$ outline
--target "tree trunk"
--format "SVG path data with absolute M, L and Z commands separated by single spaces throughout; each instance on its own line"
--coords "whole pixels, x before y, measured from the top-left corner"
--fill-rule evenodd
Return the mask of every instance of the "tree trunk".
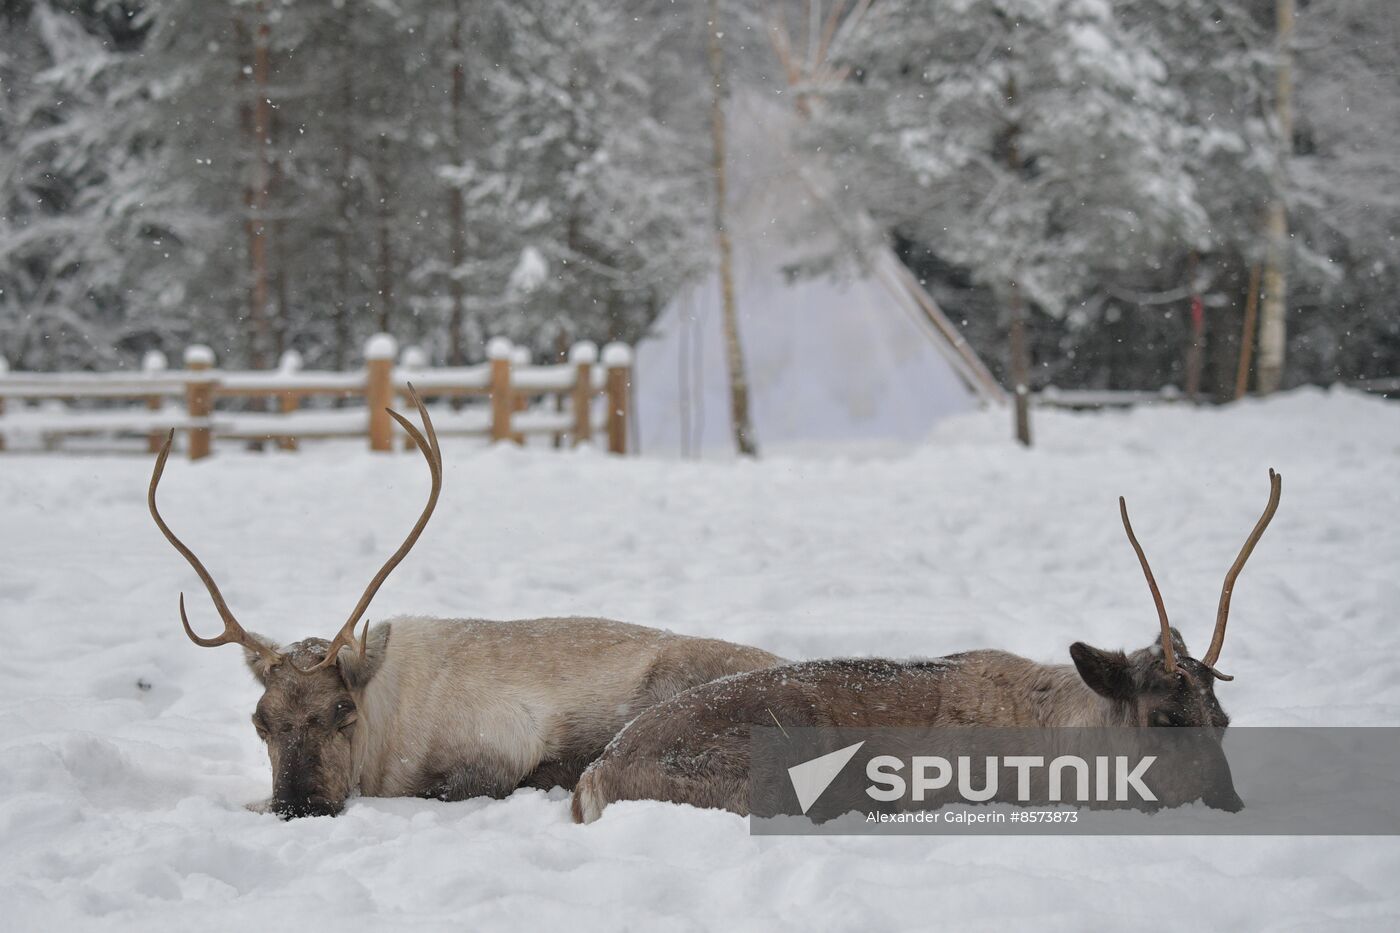
M 254 100 L 252 109 L 253 179 L 246 199 L 249 213 L 245 226 L 247 236 L 250 278 L 249 301 L 249 321 L 251 327 L 249 361 L 254 369 L 268 368 L 267 356 L 272 342 L 268 314 L 270 285 L 267 217 L 272 170 L 270 162 L 271 106 L 268 98 L 270 73 L 270 26 L 266 18 L 265 3 L 259 2 L 255 8 L 258 19 L 254 34 L 252 71 Z
M 1025 310 L 1022 292 L 1018 282 L 1012 280 L 1009 293 L 1011 316 L 1009 339 L 1010 343 L 1010 365 L 1013 389 L 1014 422 L 1016 439 L 1028 448 L 1032 442 L 1029 405 L 1030 381 L 1030 363 L 1025 330 Z M 1024 165 L 1019 149 L 1019 124 L 1013 123 L 1008 130 L 1006 154 L 1007 167 L 1018 181 Z M 1014 75 L 1008 78 L 1006 89 L 1006 103 L 1013 113 L 1017 104 L 1017 86 Z
M 732 263 L 732 246 L 726 224 L 727 190 L 724 107 L 724 64 L 720 32 L 719 0 L 710 0 L 708 23 L 708 57 L 712 87 L 711 124 L 713 153 L 712 164 L 714 179 L 714 222 L 718 251 L 723 333 L 730 385 L 731 418 L 736 450 L 742 456 L 757 456 L 758 450 L 750 419 L 748 387 L 742 345 L 738 325 Z
M 353 42 L 353 6 L 347 3 L 342 7 L 340 26 L 344 37 L 341 52 L 341 91 L 338 127 L 340 152 L 338 206 L 338 220 L 335 239 L 337 262 L 337 294 L 334 299 L 335 368 L 343 372 L 349 365 L 353 332 L 352 311 L 354 304 L 352 297 L 353 287 L 351 232 L 353 228 L 352 205 L 354 77 L 356 51 Z
M 1010 287 L 1010 300 L 1011 316 L 1010 331 L 1011 371 L 1013 386 L 1016 439 L 1025 446 L 1031 446 L 1032 440 L 1030 425 L 1029 400 L 1030 364 L 1026 336 L 1024 304 L 1019 283 L 1011 282 Z
M 448 286 L 450 298 L 449 341 L 448 363 L 453 366 L 463 366 L 466 362 L 463 330 L 464 322 L 464 287 L 459 274 L 459 268 L 465 257 L 465 232 L 464 199 L 459 182 L 449 182 L 448 200 L 449 222 L 449 271 Z M 464 143 L 465 72 L 464 68 L 462 27 L 464 17 L 461 0 L 456 1 L 451 37 L 452 63 L 450 102 L 453 151 L 450 162 L 462 159 Z
M 393 213 L 391 207 L 392 193 L 390 184 L 389 141 L 387 134 L 381 134 L 378 143 L 379 152 L 376 162 L 376 186 L 379 199 L 378 212 L 378 241 L 377 288 L 379 300 L 379 313 L 378 322 L 380 332 L 390 333 L 394 317 L 394 262 L 392 236 Z
M 1261 271 L 1257 262 L 1250 269 L 1244 307 L 1244 316 L 1234 392 L 1235 400 L 1242 399 L 1248 390 L 1248 377 L 1252 365 Z
M 1198 254 L 1193 250 L 1189 256 L 1187 273 L 1188 287 L 1190 293 L 1189 306 L 1190 338 L 1187 350 L 1185 365 L 1185 387 L 1187 398 L 1193 403 L 1197 401 L 1200 394 L 1205 336 L 1204 331 L 1204 304 L 1197 286 Z
M 1263 274 L 1263 294 L 1260 313 L 1259 350 L 1257 385 L 1260 394 L 1267 395 L 1277 390 L 1281 384 L 1286 352 L 1286 315 L 1288 228 L 1285 200 L 1286 164 L 1292 149 L 1292 43 L 1295 0 L 1275 0 L 1277 29 L 1277 64 L 1275 115 L 1278 147 L 1273 198 L 1266 211 L 1266 256 Z

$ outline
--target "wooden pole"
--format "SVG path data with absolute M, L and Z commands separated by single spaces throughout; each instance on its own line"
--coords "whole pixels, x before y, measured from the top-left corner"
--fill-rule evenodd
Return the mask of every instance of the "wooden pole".
M 557 362 L 561 363 L 567 360 L 569 348 L 565 335 L 561 332 L 556 337 L 555 358 Z M 565 411 L 565 396 L 563 392 L 553 394 L 554 408 L 555 412 L 561 414 Z M 563 432 L 557 431 L 552 433 L 551 443 L 553 448 L 560 449 L 563 445 Z
M 252 136 L 253 162 L 253 180 L 248 195 L 248 217 L 246 223 L 247 246 L 250 271 L 249 311 L 251 330 L 249 358 L 254 369 L 265 368 L 272 339 L 269 317 L 269 246 L 268 213 L 274 165 L 271 149 L 273 120 L 270 96 L 271 29 L 265 0 L 259 0 L 255 5 L 256 20 L 251 69 L 254 99 L 251 110 L 252 120 L 249 130 Z
M 301 354 L 294 350 L 287 350 L 282 355 L 279 365 L 279 374 L 290 375 L 302 370 L 303 362 Z M 289 415 L 297 410 L 300 404 L 300 395 L 293 390 L 282 390 L 278 395 L 279 412 L 284 415 Z M 279 449 L 293 451 L 298 450 L 298 441 L 296 436 L 291 433 L 277 436 L 276 442 Z
M 1261 270 L 1260 266 L 1257 262 L 1250 268 L 1248 290 L 1245 303 L 1243 327 L 1234 395 L 1235 400 L 1243 398 L 1248 389 L 1248 381 L 1253 355 Z
M 522 346 L 514 346 L 511 353 L 512 373 L 518 368 L 528 368 L 531 362 L 531 355 L 528 347 Z M 513 412 L 522 412 L 527 409 L 529 402 L 529 397 L 523 390 L 512 388 Z M 518 431 L 513 431 L 511 437 L 517 444 L 524 445 L 525 441 L 524 434 Z
M 626 454 L 628 442 L 629 394 L 631 381 L 631 370 L 632 354 L 629 346 L 615 341 L 604 347 L 602 359 L 606 372 L 607 424 L 608 449 L 611 454 Z
M 512 439 L 513 435 L 511 423 L 514 406 L 513 394 L 511 384 L 512 346 L 509 340 L 497 336 L 488 342 L 487 355 L 490 365 L 490 395 L 491 415 L 490 436 L 493 443 Z
M 1024 303 L 1018 283 L 1013 282 L 1010 289 L 1012 318 L 1010 328 L 1011 372 L 1013 389 L 1016 440 L 1028 448 L 1032 442 L 1029 409 L 1029 393 L 1030 367 L 1026 336 Z
M 365 346 L 366 372 L 366 402 L 368 410 L 368 428 L 369 446 L 372 451 L 389 452 L 393 447 L 393 422 L 388 412 L 394 401 L 393 368 L 398 346 L 392 335 L 380 333 L 370 337 Z
M 151 350 L 144 355 L 142 361 L 142 372 L 151 375 L 166 371 L 168 364 L 165 354 L 157 350 Z M 157 428 L 148 433 L 148 453 L 158 453 L 163 445 L 165 438 L 165 433 Z M 146 407 L 148 411 L 159 411 L 163 406 L 163 396 L 154 393 L 146 398 Z
M 212 417 L 214 380 L 211 375 L 203 375 L 212 368 L 214 361 L 213 351 L 208 346 L 194 345 L 187 348 L 184 355 L 185 369 L 191 373 L 186 385 L 186 398 L 187 414 L 190 419 L 208 419 Z M 201 427 L 191 427 L 188 432 L 188 455 L 191 460 L 203 459 L 212 453 L 212 432 L 207 423 Z
M 1197 253 L 1194 249 L 1189 255 L 1187 276 L 1190 299 L 1189 313 L 1190 335 L 1185 364 L 1186 393 L 1189 401 L 1194 403 L 1198 400 L 1203 364 L 1204 325 L 1204 304 L 1196 285 L 1199 259 Z
M 570 352 L 570 361 L 576 368 L 575 382 L 572 393 L 572 409 L 574 417 L 573 443 L 574 447 L 592 440 L 591 414 L 593 393 L 592 368 L 597 359 L 597 346 L 588 340 L 574 344 Z
M 722 308 L 721 323 L 729 378 L 731 422 L 737 452 L 743 456 L 758 456 L 758 448 L 751 420 L 749 404 L 749 390 L 736 305 L 732 260 L 732 244 L 726 221 L 727 180 L 724 106 L 725 80 L 719 0 L 710 0 L 708 11 L 708 56 L 711 84 L 711 117 L 713 192 L 713 217 L 719 261 L 718 270 Z
M 1011 380 L 1013 385 L 1013 402 L 1016 439 L 1027 448 L 1032 444 L 1029 404 L 1030 382 L 1030 360 L 1026 336 L 1024 300 L 1019 282 L 1014 280 L 1009 283 L 1011 317 L 1009 339 Z M 1020 124 L 1012 124 L 1007 140 L 1006 163 L 1013 177 L 1019 180 L 1023 173 L 1023 162 L 1019 146 Z M 1008 78 L 1006 86 L 1006 104 L 1014 109 L 1018 105 L 1018 92 L 1014 75 Z
M 512 350 L 511 358 L 513 367 L 528 367 L 531 362 L 531 355 L 528 347 L 522 346 L 515 346 Z M 514 395 L 514 411 L 524 411 L 528 406 L 529 398 L 524 391 L 516 391 Z
M 449 216 L 448 275 L 447 283 L 450 301 L 448 366 L 463 367 L 466 362 L 463 330 L 465 311 L 465 288 L 460 267 L 466 257 L 465 204 L 461 181 L 448 181 L 447 199 Z M 465 120 L 466 81 L 464 59 L 463 28 L 466 14 L 462 0 L 456 0 L 453 6 L 452 21 L 449 34 L 451 71 L 449 124 L 451 153 L 462 154 L 467 151 Z
M 407 382 L 412 382 L 416 374 L 427 368 L 428 364 L 428 357 L 425 351 L 416 346 L 408 346 L 402 351 L 399 361 L 399 367 Z M 405 451 L 416 451 L 416 442 L 409 436 L 405 434 L 402 441 L 402 446 Z M 420 395 L 427 394 L 420 391 Z

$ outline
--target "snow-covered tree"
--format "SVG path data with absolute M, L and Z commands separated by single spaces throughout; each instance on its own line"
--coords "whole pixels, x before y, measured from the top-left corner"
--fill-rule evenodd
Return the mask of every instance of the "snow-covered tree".
M 1030 379 L 1020 340 L 1021 307 L 1025 302 L 1058 316 L 1105 271 L 1126 269 L 1169 244 L 1203 242 L 1208 221 L 1183 155 L 1188 141 L 1184 101 L 1166 81 L 1168 70 L 1149 44 L 1127 26 L 1104 0 L 950 0 L 931 15 L 914 0 L 886 0 L 863 20 L 842 56 L 861 76 L 830 95 L 815 117 L 821 135 L 876 214 L 967 270 L 1011 310 L 1012 379 L 1022 397 Z M 1023 404 L 1018 417 L 1018 435 L 1029 441 Z
M 441 169 L 441 176 L 463 191 L 471 224 L 473 312 L 486 328 L 547 349 L 576 338 L 636 340 L 680 282 L 695 270 L 704 204 L 697 159 L 682 135 L 666 125 L 654 109 L 650 77 L 641 67 L 659 40 L 637 30 L 627 6 L 595 0 L 528 0 L 496 4 L 474 32 L 468 55 L 477 124 L 461 158 Z
M 134 5 L 98 0 L 77 4 L 38 1 L 6 6 L 0 13 L 0 351 L 17 366 L 37 368 L 121 365 L 182 333 L 181 296 L 163 274 L 186 231 L 177 191 L 163 190 L 154 181 L 151 168 L 162 141 L 150 113 L 149 87 L 138 70 L 135 54 L 146 26 Z

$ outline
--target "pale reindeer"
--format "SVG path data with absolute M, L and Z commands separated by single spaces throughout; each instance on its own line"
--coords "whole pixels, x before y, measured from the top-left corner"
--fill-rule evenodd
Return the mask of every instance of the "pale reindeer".
M 569 787 L 625 723 L 652 704 L 713 678 L 783 662 L 758 649 L 596 618 L 550 618 L 505 622 L 403 616 L 363 628 L 357 642 L 355 628 L 382 583 L 416 543 L 438 501 L 442 479 L 441 453 L 430 417 L 414 392 L 427 437 L 395 411 L 390 412 L 425 456 L 432 476 L 429 501 L 404 542 L 375 575 L 344 625 L 331 641 L 313 637 L 282 647 L 240 626 L 206 568 L 160 517 L 154 497 L 172 445 L 173 431 L 156 460 L 147 500 L 155 523 L 203 581 L 225 625 L 223 634 L 209 639 L 193 633 L 180 594 L 180 615 L 187 636 L 199 646 L 242 645 L 249 667 L 264 689 L 251 720 L 268 750 L 272 768 L 272 798 L 253 809 L 269 809 L 286 818 L 338 814 L 353 791 L 366 796 L 417 796 L 453 800 L 482 795 L 502 797 L 521 786 Z
M 1215 669 L 1223 644 L 1231 598 L 1236 579 L 1278 507 L 1282 478 L 1270 469 L 1271 492 L 1268 505 L 1224 579 L 1211 646 L 1201 660 L 1191 657 L 1179 634 L 1169 625 L 1161 594 L 1129 522 L 1125 501 L 1120 498 L 1122 521 L 1145 574 L 1159 615 L 1160 639 L 1150 647 L 1127 654 L 1076 642 L 1069 648 L 1073 665 L 1042 664 L 999 650 L 979 650 L 928 661 L 853 659 L 801 662 L 747 672 L 695 687 L 652 707 L 630 723 L 580 778 L 571 802 L 575 822 L 594 822 L 609 803 L 622 800 L 659 800 L 748 814 L 750 737 L 754 726 L 858 728 L 915 727 L 1198 727 L 1217 744 L 1230 720 L 1215 697 L 1215 681 L 1233 679 Z M 1230 787 L 1206 803 L 1230 810 L 1243 805 Z

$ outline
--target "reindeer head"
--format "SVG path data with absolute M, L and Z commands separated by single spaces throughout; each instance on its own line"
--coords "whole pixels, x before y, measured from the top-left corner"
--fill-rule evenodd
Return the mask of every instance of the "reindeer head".
M 1271 494 L 1265 510 L 1226 575 L 1218 607 L 1215 630 L 1207 653 L 1200 661 L 1192 657 L 1178 632 L 1169 625 L 1164 603 L 1146 557 L 1133 532 L 1124 500 L 1120 497 L 1120 511 L 1125 530 L 1141 564 L 1159 616 L 1160 640 L 1147 648 L 1128 654 L 1121 651 L 1106 651 L 1078 642 L 1071 646 L 1070 654 L 1084 682 L 1098 694 L 1119 703 L 1127 725 L 1197 727 L 1223 730 L 1230 721 L 1214 694 L 1215 682 L 1234 679 L 1214 668 L 1223 644 L 1233 587 L 1244 565 L 1277 510 L 1281 493 L 1281 476 L 1270 469 Z
M 433 512 L 441 490 L 442 473 L 440 449 L 431 419 L 411 385 L 408 389 L 425 425 L 423 434 L 396 411 L 389 412 L 409 434 L 428 462 L 432 481 L 428 502 L 405 541 L 374 576 L 349 618 L 331 641 L 312 637 L 281 648 L 261 635 L 246 631 L 233 616 L 211 575 L 188 547 L 169 528 L 157 510 L 155 494 L 173 443 L 173 430 L 156 460 L 148 492 L 149 511 L 163 534 L 191 565 L 206 587 L 226 628 L 222 634 L 212 638 L 199 637 L 191 628 L 181 593 L 179 603 L 181 620 L 188 637 L 199 646 L 242 645 L 248 665 L 265 690 L 251 719 L 260 737 L 267 746 L 273 774 L 272 809 L 285 818 L 339 814 L 353 788 L 352 743 L 358 720 L 357 700 L 382 661 L 385 640 L 370 638 L 367 621 L 357 640 L 354 630 L 382 583 L 413 547 Z

